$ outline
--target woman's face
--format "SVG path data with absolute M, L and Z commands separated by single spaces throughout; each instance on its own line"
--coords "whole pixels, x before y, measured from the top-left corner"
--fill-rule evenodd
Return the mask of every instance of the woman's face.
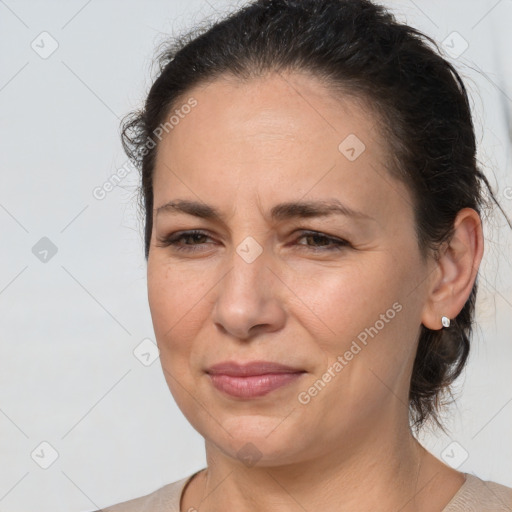
M 244 83 L 225 78 L 192 90 L 180 106 L 172 127 L 159 143 L 154 179 L 154 221 L 148 263 L 148 290 L 150 307 L 164 375 L 178 406 L 210 447 L 236 459 L 248 455 L 268 466 L 310 459 L 340 448 L 347 450 L 368 436 L 407 424 L 409 384 L 431 267 L 422 261 L 416 239 L 411 197 L 406 187 L 387 172 L 386 141 L 381 138 L 375 117 L 352 99 L 336 100 L 315 78 L 297 74 L 274 74 Z M 207 372 L 213 365 L 227 361 L 242 364 L 254 361 L 267 361 L 289 366 L 301 373 L 254 378 L 213 377 Z M 182 208 L 164 205 L 181 201 Z M 272 389 L 264 386 L 270 382 L 281 384 Z M 162 243 L 172 237 L 174 246 Z M 200 234 L 183 234 L 194 229 Z

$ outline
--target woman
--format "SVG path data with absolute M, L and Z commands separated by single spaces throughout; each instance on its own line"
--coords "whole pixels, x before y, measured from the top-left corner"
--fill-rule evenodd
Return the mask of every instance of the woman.
M 488 181 L 476 165 L 474 132 L 466 91 L 457 71 L 431 47 L 429 38 L 396 20 L 383 8 L 365 0 L 257 0 L 208 29 L 182 38 L 162 53 L 160 74 L 151 88 L 143 111 L 132 114 L 123 126 L 123 147 L 141 170 L 149 302 L 164 375 L 179 408 L 205 440 L 207 468 L 138 499 L 112 506 L 107 511 L 209 511 L 245 510 L 400 511 L 512 510 L 512 489 L 451 468 L 425 450 L 412 435 L 428 422 L 436 421 L 440 401 L 463 368 L 468 356 L 478 268 L 484 251 L 480 214 Z

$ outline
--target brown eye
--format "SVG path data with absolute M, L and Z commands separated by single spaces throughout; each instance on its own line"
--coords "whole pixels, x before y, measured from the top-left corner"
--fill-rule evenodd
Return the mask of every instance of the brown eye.
M 305 239 L 309 242 L 313 242 L 313 245 L 318 246 L 327 246 L 332 242 L 326 237 L 321 235 L 313 234 L 309 234 L 301 237 Z M 309 243 L 306 245 L 310 245 Z
M 201 250 L 198 246 L 205 245 L 205 239 L 211 238 L 206 233 L 196 230 L 188 231 L 174 233 L 167 237 L 159 238 L 157 246 L 162 247 L 167 247 L 172 246 L 175 250 L 191 252 Z M 183 240 L 187 241 L 184 243 L 179 243 Z
M 299 243 L 298 245 L 307 247 L 315 251 L 327 251 L 339 249 L 346 246 L 351 245 L 346 240 L 334 238 L 326 235 L 322 233 L 314 231 L 310 231 L 306 232 L 303 232 L 301 236 L 296 240 L 305 239 L 310 243 L 303 244 Z
M 183 235 L 179 238 L 187 245 L 198 244 L 205 243 L 205 242 L 208 237 L 205 235 L 201 233 L 191 233 L 193 234 Z

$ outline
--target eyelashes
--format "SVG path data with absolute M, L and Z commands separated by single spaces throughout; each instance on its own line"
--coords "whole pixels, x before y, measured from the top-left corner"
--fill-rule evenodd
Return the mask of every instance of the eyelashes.
M 309 239 L 313 240 L 315 239 L 324 241 L 318 246 L 311 246 L 307 244 L 298 244 L 298 245 L 315 250 L 332 251 L 348 245 L 348 243 L 346 240 L 334 238 L 319 232 L 313 231 L 303 232 L 297 240 L 310 238 Z M 331 245 L 325 245 L 326 242 Z
M 205 243 L 204 239 L 212 238 L 208 234 L 200 230 L 191 230 L 178 232 L 162 238 L 158 238 L 157 247 L 171 247 L 173 251 L 187 252 L 189 253 L 200 252 L 204 252 L 207 245 L 211 245 L 211 243 Z M 300 236 L 295 239 L 294 244 L 301 250 L 306 250 L 314 253 L 325 252 L 329 252 L 342 249 L 351 245 L 348 241 L 339 238 L 335 238 L 320 232 L 308 230 L 309 231 L 301 231 Z M 306 239 L 315 243 L 321 242 L 319 245 L 310 245 L 307 243 L 296 243 L 302 239 Z M 192 240 L 192 243 L 179 243 L 183 240 Z
M 187 244 L 183 245 L 178 243 L 183 239 L 187 239 L 194 238 L 197 242 L 197 238 L 210 238 L 207 234 L 201 231 L 195 230 L 179 232 L 157 240 L 160 242 L 156 245 L 159 247 L 167 247 L 172 246 L 174 250 L 185 251 L 195 251 L 199 250 L 196 248 L 198 244 Z

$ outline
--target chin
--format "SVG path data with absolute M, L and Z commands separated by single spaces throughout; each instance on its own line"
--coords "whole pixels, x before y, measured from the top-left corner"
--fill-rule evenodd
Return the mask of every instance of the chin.
M 290 444 L 290 439 L 296 439 L 300 437 L 290 432 L 290 428 L 285 428 L 282 418 L 256 416 L 239 416 L 222 422 L 222 427 L 217 426 L 215 434 L 199 431 L 208 442 L 213 444 L 226 455 L 232 458 L 241 460 L 247 467 L 258 466 L 277 466 L 293 462 L 296 454 L 299 450 L 297 443 Z M 288 427 L 293 426 L 291 420 Z

